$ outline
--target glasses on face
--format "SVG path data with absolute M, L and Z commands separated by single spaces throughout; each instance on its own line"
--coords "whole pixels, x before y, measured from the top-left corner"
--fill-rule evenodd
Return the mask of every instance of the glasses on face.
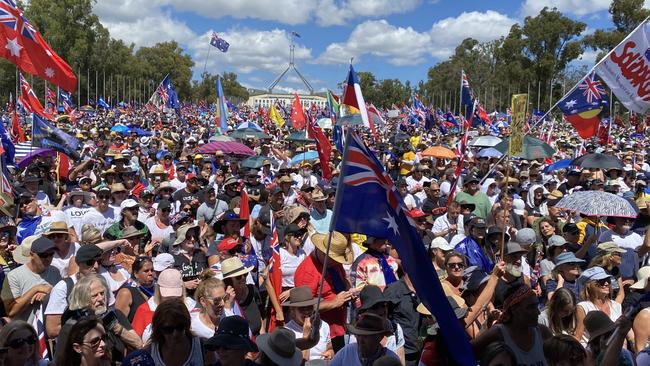
M 604 287 L 609 286 L 611 285 L 609 277 L 604 279 L 598 280 L 597 283 L 599 287 Z
M 229 300 L 229 296 L 227 295 L 226 295 L 219 297 L 207 298 L 207 300 L 208 300 L 214 304 L 218 304 L 227 302 Z
M 165 326 L 161 326 L 160 329 L 162 333 L 167 334 L 171 334 L 175 331 L 179 332 L 183 332 L 185 329 L 186 328 L 185 325 L 169 325 Z
M 94 349 L 98 348 L 101 342 L 103 341 L 105 342 L 107 337 L 106 334 L 103 334 L 103 335 L 93 338 L 87 342 L 83 342 L 86 344 L 90 345 L 90 347 Z
M 43 253 L 39 253 L 37 254 L 39 258 L 44 259 L 46 259 L 54 256 L 54 251 L 50 251 Z
M 7 342 L 7 346 L 11 348 L 16 349 L 23 347 L 26 344 L 31 345 L 35 345 L 37 341 L 37 338 L 33 336 L 28 336 L 30 337 L 23 338 L 19 338 L 11 340 Z
M 464 269 L 465 265 L 463 263 L 459 262 L 457 263 L 448 263 L 447 266 L 448 268 L 457 270 L 460 269 Z
M 0 240 L 8 240 L 10 236 L 8 232 L 0 232 Z
M 102 259 L 100 258 L 93 258 L 95 259 L 91 259 L 84 262 L 87 267 L 92 267 L 98 262 Z

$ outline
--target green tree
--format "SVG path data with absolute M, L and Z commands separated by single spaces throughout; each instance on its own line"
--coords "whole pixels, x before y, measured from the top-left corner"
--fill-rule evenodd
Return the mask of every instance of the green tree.
M 610 29 L 597 29 L 593 34 L 585 36 L 583 40 L 584 44 L 589 48 L 596 51 L 600 51 L 597 59 L 600 59 L 620 42 L 635 28 L 646 18 L 650 15 L 650 9 L 644 8 L 644 0 L 613 0 L 609 8 L 609 13 L 611 14 L 614 27 Z
M 158 43 L 151 47 L 141 47 L 135 54 L 135 58 L 140 62 L 142 69 L 142 75 L 146 79 L 159 81 L 169 74 L 175 87 L 180 99 L 189 98 L 191 95 L 191 83 L 193 62 L 190 55 L 186 54 L 182 48 L 174 41 Z

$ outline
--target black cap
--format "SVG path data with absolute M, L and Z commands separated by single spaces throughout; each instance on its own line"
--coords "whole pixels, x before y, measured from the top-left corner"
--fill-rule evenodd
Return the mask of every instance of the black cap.
M 297 225 L 293 223 L 291 223 L 285 228 L 284 233 L 285 236 L 290 235 L 295 235 L 302 236 L 307 231 L 305 228 L 301 228 Z
M 160 210 L 171 208 L 171 204 L 169 200 L 161 200 L 158 204 L 157 209 Z
M 276 186 L 272 188 L 271 187 L 270 194 L 272 196 L 281 192 L 283 192 L 281 188 L 278 186 Z
M 563 226 L 562 231 L 563 233 L 578 234 L 580 231 L 576 224 L 572 223 L 568 223 Z
M 258 221 L 259 221 L 261 225 L 261 229 L 260 229 L 264 234 L 268 235 L 272 235 L 272 231 L 270 225 L 271 218 L 272 212 L 269 206 L 268 205 L 266 206 L 260 210 L 258 217 Z M 285 234 L 286 236 L 286 231 Z
M 55 245 L 53 241 L 48 238 L 44 236 L 41 236 L 33 242 L 31 247 L 31 251 L 35 253 L 40 254 L 44 253 L 55 248 Z
M 304 192 L 310 192 L 314 191 L 315 188 L 311 186 L 305 185 L 304 185 L 301 187 L 301 191 Z
M 82 245 L 77 251 L 75 256 L 75 260 L 77 263 L 81 263 L 98 258 L 102 256 L 103 252 L 97 245 L 91 244 L 89 245 Z
M 472 175 L 466 175 L 463 179 L 464 184 L 469 184 L 473 182 L 478 183 L 481 181 L 476 176 Z
M 480 217 L 475 217 L 469 222 L 469 226 L 473 227 L 482 228 L 486 228 L 487 226 L 486 220 Z

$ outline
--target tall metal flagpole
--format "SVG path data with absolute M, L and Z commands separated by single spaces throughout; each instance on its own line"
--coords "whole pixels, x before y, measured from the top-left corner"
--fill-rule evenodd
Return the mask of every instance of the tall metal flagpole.
M 78 76 L 78 82 L 77 93 L 78 101 L 77 106 L 80 107 L 81 105 L 80 101 L 81 85 L 81 71 L 80 68 L 77 74 Z
M 210 52 L 212 47 L 209 41 L 208 44 L 208 50 L 204 63 L 204 67 L 202 75 L 206 73 L 207 67 L 207 62 L 210 55 Z
M 458 112 L 458 116 L 462 114 L 462 107 L 463 103 L 462 98 L 463 78 L 464 70 L 462 69 L 461 68 L 460 81 L 459 96 L 460 100 Z M 461 135 L 462 133 L 464 128 L 464 124 L 461 124 Z

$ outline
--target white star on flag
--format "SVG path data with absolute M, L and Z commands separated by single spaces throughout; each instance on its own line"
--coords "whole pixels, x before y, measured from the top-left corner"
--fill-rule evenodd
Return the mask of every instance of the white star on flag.
M 7 38 L 5 48 L 9 50 L 12 56 L 17 57 L 21 56 L 20 55 L 20 51 L 23 47 L 18 44 L 17 39 L 18 38 L 11 39 Z
M 45 73 L 48 78 L 53 78 L 55 74 L 54 70 L 52 68 L 48 67 L 45 69 Z
M 399 234 L 398 226 L 394 217 L 387 211 L 387 217 L 386 217 L 382 219 L 388 223 L 388 228 L 393 230 L 394 234 L 397 235 Z
M 566 102 L 565 106 L 567 107 L 565 108 L 571 108 L 576 105 L 577 101 L 574 99 L 575 100 L 571 100 L 567 102 Z

